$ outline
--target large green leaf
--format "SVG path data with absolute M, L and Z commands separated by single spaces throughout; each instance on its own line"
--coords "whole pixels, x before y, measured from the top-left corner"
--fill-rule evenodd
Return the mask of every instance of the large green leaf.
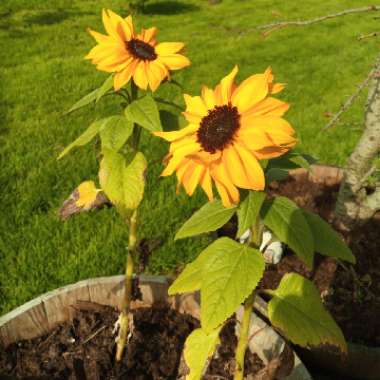
M 209 257 L 213 255 L 215 250 L 212 244 L 205 249 L 204 249 L 194 261 L 186 265 L 184 269 L 169 288 L 167 293 L 170 295 L 198 290 L 201 288 L 202 281 L 202 277 L 203 269 Z
M 197 328 L 186 339 L 184 350 L 184 355 L 185 361 L 190 371 L 186 376 L 186 380 L 199 380 L 201 379 L 207 363 L 212 356 L 217 346 L 220 342 L 219 336 L 220 328 L 214 330 L 207 334 L 203 329 Z
M 278 197 L 265 201 L 261 210 L 261 215 L 265 225 L 274 232 L 279 239 L 289 245 L 290 248 L 306 263 L 309 268 L 312 268 L 314 255 L 314 241 L 312 232 L 306 219 L 302 211 L 295 203 L 284 197 Z
M 295 273 L 288 273 L 283 277 L 279 286 L 276 290 L 271 292 L 272 298 L 268 305 L 268 312 L 269 318 L 273 325 L 278 328 L 293 342 L 302 346 L 317 346 L 325 343 L 328 344 L 336 345 L 344 351 L 347 350 L 345 339 L 341 331 L 329 313 L 325 310 L 317 290 L 312 282 Z
M 212 202 L 208 202 L 192 215 L 183 225 L 176 234 L 175 239 L 176 240 L 212 231 L 214 231 L 224 225 L 232 216 L 236 212 L 236 207 L 225 208 L 220 200 L 215 200 Z
M 254 249 L 228 238 L 220 238 L 210 245 L 207 249 L 213 253 L 208 256 L 203 269 L 201 291 L 201 320 L 202 328 L 208 333 L 218 326 L 234 313 L 239 306 L 251 293 L 255 289 L 263 274 L 265 266 L 264 260 L 262 255 L 258 250 Z
M 264 192 L 258 191 L 250 191 L 246 197 L 243 201 L 239 206 L 237 210 L 238 220 L 238 228 L 237 237 L 239 237 L 248 229 L 252 227 L 255 223 L 260 211 L 262 205 L 264 201 L 266 196 Z
M 104 152 L 104 156 L 101 162 L 99 176 L 101 186 L 103 190 L 112 203 L 118 208 L 122 210 L 132 210 L 138 207 L 143 197 L 145 182 L 145 172 L 147 165 L 146 159 L 142 153 L 138 152 L 130 164 L 127 166 L 123 155 L 111 150 L 106 149 Z
M 123 116 L 113 116 L 111 120 L 107 123 L 106 128 L 102 128 L 100 132 L 101 143 L 102 145 L 102 150 L 107 149 L 117 151 L 123 146 L 128 139 L 132 133 L 133 129 L 133 123 L 129 121 Z
M 151 96 L 147 95 L 134 101 L 127 106 L 125 110 L 125 115 L 129 121 L 139 124 L 142 127 L 152 132 L 157 131 L 161 131 L 162 129 L 159 113 L 157 106 L 155 102 Z
M 347 261 L 354 264 L 356 261 L 355 257 L 350 249 L 344 242 L 337 232 L 325 221 L 317 215 L 303 210 L 304 215 L 310 227 L 314 237 L 315 251 L 327 256 L 333 257 Z
M 111 74 L 111 76 L 107 78 L 100 88 L 95 89 L 75 103 L 69 110 L 64 113 L 64 114 L 68 114 L 72 112 L 90 104 L 96 101 L 97 102 L 112 86 L 112 81 L 113 77 Z
M 94 122 L 74 141 L 70 144 L 62 151 L 58 157 L 58 159 L 60 159 L 68 153 L 75 147 L 77 147 L 85 145 L 93 139 L 102 129 L 106 127 L 108 122 L 114 117 L 112 115 L 111 117 L 103 118 Z

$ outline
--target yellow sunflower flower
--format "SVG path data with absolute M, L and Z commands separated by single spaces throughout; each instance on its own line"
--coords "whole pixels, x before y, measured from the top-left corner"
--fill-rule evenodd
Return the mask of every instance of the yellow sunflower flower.
M 179 186 L 183 185 L 187 193 L 191 196 L 199 183 L 211 201 L 213 197 L 213 181 L 225 207 L 239 203 L 239 188 L 257 190 L 263 190 L 265 186 L 264 172 L 258 160 L 277 157 L 287 152 L 296 142 L 293 128 L 282 116 L 290 108 L 288 104 L 270 96 L 282 90 L 285 85 L 273 83 L 274 78 L 270 67 L 263 73 L 250 76 L 238 86 L 234 82 L 238 69 L 236 65 L 231 73 L 221 80 L 214 90 L 203 86 L 200 96 L 184 95 L 187 108 L 184 115 L 190 125 L 178 131 L 164 132 L 156 132 L 155 135 L 159 136 L 171 143 L 166 168 L 161 175 L 166 176 L 176 172 Z
M 89 30 L 89 32 L 94 38 L 98 44 L 89 53 L 85 58 L 91 60 L 93 64 L 97 65 L 97 69 L 102 71 L 115 73 L 114 80 L 114 88 L 116 91 L 129 82 L 132 77 L 136 85 L 140 88 L 145 90 L 149 86 L 154 92 L 163 80 L 169 77 L 169 70 L 177 70 L 189 65 L 190 61 L 184 55 L 178 54 L 184 47 L 183 42 L 166 42 L 157 44 L 156 39 L 157 28 L 153 27 L 145 30 L 143 28 L 140 34 L 135 34 L 131 15 L 124 19 L 110 10 L 103 10 L 102 14 L 104 27 L 108 35 L 104 35 L 95 31 Z

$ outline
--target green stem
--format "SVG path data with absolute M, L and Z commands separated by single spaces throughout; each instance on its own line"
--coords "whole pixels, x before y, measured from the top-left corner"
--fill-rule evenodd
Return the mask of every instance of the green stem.
M 236 365 L 235 369 L 234 380 L 242 380 L 244 375 L 244 360 L 247 347 L 248 343 L 248 338 L 251 316 L 256 294 L 254 290 L 249 297 L 245 300 L 244 305 L 244 309 L 243 316 L 238 344 L 235 355 L 235 359 Z M 251 240 L 249 245 L 256 249 L 259 249 L 262 239 L 263 230 L 263 226 L 259 217 L 256 220 L 256 221 L 251 230 Z
M 125 273 L 124 294 L 121 311 L 119 332 L 117 340 L 116 361 L 119 362 L 122 358 L 125 346 L 126 346 L 129 332 L 129 319 L 130 305 L 132 298 L 133 270 L 134 272 L 134 261 L 137 255 L 137 208 L 131 216 L 129 222 L 129 240 L 127 254 L 127 260 Z M 132 142 L 133 148 L 137 153 L 140 137 L 141 128 L 135 124 L 133 131 L 133 140 Z M 131 101 L 137 100 L 138 89 L 132 79 L 131 84 Z
M 127 342 L 129 330 L 129 319 L 130 305 L 132 297 L 133 270 L 134 266 L 134 260 L 136 255 L 137 247 L 137 210 L 134 211 L 130 219 L 129 237 L 129 241 L 127 253 L 127 261 L 125 275 L 124 290 L 124 294 L 121 313 L 120 320 L 120 326 L 119 333 L 117 341 L 116 361 L 120 361 L 122 357 L 125 346 Z
M 235 356 L 236 365 L 235 369 L 234 380 L 242 380 L 244 375 L 244 360 L 247 347 L 248 343 L 248 337 L 250 322 L 251 315 L 254 303 L 255 293 L 253 292 L 246 300 L 244 304 L 243 320 L 241 325 L 240 334 Z

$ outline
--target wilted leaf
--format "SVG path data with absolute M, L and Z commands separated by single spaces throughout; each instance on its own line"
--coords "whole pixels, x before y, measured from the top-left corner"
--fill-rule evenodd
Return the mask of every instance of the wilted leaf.
M 278 328 L 294 343 L 303 346 L 318 346 L 324 344 L 331 344 L 339 347 L 346 352 L 347 348 L 343 334 L 331 316 L 325 309 L 323 305 L 318 291 L 312 282 L 295 273 L 288 273 L 282 279 L 279 286 L 275 291 L 271 291 L 272 298 L 268 305 L 268 313 L 271 323 Z
M 98 209 L 110 203 L 105 196 L 101 191 L 101 189 L 97 189 L 93 181 L 86 181 L 81 184 L 71 193 L 69 198 L 64 202 L 59 212 L 59 215 L 62 220 L 66 220 L 71 216 L 84 211 L 88 211 L 92 209 Z
M 212 202 L 208 202 L 192 215 L 183 225 L 176 234 L 175 239 L 176 240 L 212 231 L 214 231 L 224 225 L 232 216 L 236 212 L 236 207 L 226 208 L 223 205 L 220 200 L 215 200 Z

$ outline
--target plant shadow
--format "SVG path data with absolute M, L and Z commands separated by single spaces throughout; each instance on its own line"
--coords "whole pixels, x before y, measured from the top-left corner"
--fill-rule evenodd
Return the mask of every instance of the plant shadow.
M 162 1 L 149 4 L 149 3 L 144 6 L 143 13 L 148 14 L 167 15 L 171 15 L 195 11 L 199 10 L 199 6 L 192 4 L 188 4 L 178 1 L 172 1 L 168 0 L 166 1 Z

